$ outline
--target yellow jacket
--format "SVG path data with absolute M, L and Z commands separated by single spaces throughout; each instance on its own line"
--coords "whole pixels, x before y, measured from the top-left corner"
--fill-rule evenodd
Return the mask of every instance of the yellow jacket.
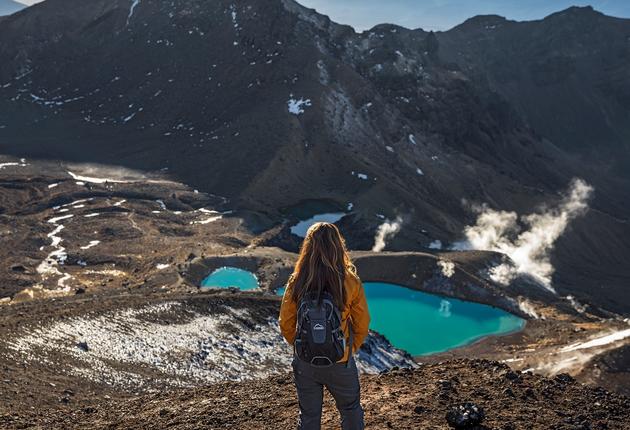
M 349 338 L 348 320 L 352 322 L 353 334 L 353 354 L 358 350 L 367 336 L 370 319 L 365 293 L 361 280 L 357 276 L 347 272 L 345 277 L 344 286 L 346 290 L 346 295 L 345 306 L 342 312 L 342 327 L 348 343 Z M 279 320 L 281 332 L 287 342 L 293 345 L 296 336 L 297 312 L 297 305 L 292 296 L 292 287 L 288 286 L 285 291 L 282 301 Z M 344 355 L 340 362 L 348 361 L 349 356 L 349 345 Z

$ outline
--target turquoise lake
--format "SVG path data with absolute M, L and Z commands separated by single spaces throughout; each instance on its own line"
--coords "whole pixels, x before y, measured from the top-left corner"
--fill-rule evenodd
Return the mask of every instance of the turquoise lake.
M 417 291 L 393 284 L 377 282 L 363 282 L 371 317 L 370 328 L 386 336 L 393 345 L 407 351 L 414 356 L 424 355 L 441 352 L 471 343 L 486 336 L 510 333 L 523 328 L 524 320 L 503 310 L 490 306 Z M 215 271 L 203 281 L 202 286 L 211 287 L 237 287 L 244 291 L 258 288 L 257 278 L 250 272 L 235 268 L 225 267 Z M 280 288 L 276 294 L 282 295 L 285 288 Z
M 250 272 L 242 269 L 231 267 L 223 267 L 214 271 L 202 281 L 201 286 L 204 287 L 225 288 L 234 287 L 244 290 L 252 290 L 259 287 L 258 278 Z
M 468 344 L 488 335 L 504 334 L 521 329 L 524 324 L 524 320 L 503 310 L 486 305 L 420 292 L 393 284 L 370 282 L 364 282 L 364 286 L 371 317 L 370 328 L 386 336 L 393 345 L 403 349 L 414 355 L 423 355 L 440 352 Z

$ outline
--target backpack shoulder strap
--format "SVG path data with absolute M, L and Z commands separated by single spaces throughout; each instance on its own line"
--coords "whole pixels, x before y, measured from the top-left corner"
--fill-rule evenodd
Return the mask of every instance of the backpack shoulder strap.
M 350 364 L 350 362 L 353 357 L 353 338 L 354 336 L 352 324 L 349 318 L 347 324 L 348 324 L 349 336 L 349 352 L 348 359 L 346 363 L 346 368 L 348 368 Z

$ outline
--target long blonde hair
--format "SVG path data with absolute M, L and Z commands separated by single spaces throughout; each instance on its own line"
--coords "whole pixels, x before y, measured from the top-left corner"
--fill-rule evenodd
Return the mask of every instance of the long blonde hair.
M 320 300 L 323 292 L 328 292 L 332 297 L 336 305 L 342 310 L 345 306 L 346 294 L 344 284 L 345 275 L 349 272 L 356 276 L 356 269 L 349 256 L 345 241 L 338 228 L 333 223 L 320 222 L 311 226 L 308 230 L 301 246 L 299 256 L 293 272 L 288 281 L 288 285 L 292 288 L 293 299 L 297 304 L 306 294 L 315 293 Z

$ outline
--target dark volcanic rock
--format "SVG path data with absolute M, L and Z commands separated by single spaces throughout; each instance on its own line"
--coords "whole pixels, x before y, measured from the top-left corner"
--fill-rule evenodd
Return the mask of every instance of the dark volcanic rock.
M 446 420 L 451 427 L 457 429 L 470 429 L 479 428 L 478 426 L 482 423 L 485 417 L 485 414 L 482 408 L 473 403 L 469 402 L 452 407 L 446 415 Z
M 527 401 L 501 396 L 500 391 L 511 384 L 508 380 L 497 378 L 495 370 L 503 365 L 490 361 L 457 360 L 422 366 L 411 370 L 398 370 L 377 375 L 361 375 L 362 403 L 366 411 L 367 428 L 387 428 L 410 429 L 423 428 L 429 423 L 440 428 L 452 427 L 474 429 L 530 429 L 537 430 L 583 428 L 625 430 L 630 423 L 628 398 L 599 389 L 595 389 L 579 384 L 569 384 L 563 393 L 547 398 L 533 398 Z M 142 429 L 147 427 L 186 430 L 214 427 L 248 429 L 287 429 L 295 426 L 298 410 L 292 375 L 288 373 L 251 381 L 221 383 L 195 388 L 160 390 L 131 397 L 115 389 L 93 386 L 88 393 L 83 389 L 73 394 L 63 393 L 69 404 L 59 404 L 59 392 L 43 389 L 36 392 L 39 409 L 35 410 L 14 394 L 0 391 L 0 428 L 119 428 Z M 459 381 L 460 387 L 451 403 L 448 423 L 444 421 L 447 408 L 435 395 L 439 380 Z M 322 428 L 339 428 L 339 417 L 331 396 L 325 396 Z M 534 375 L 523 380 L 526 387 L 555 386 L 561 382 Z M 484 418 L 479 404 L 470 403 L 474 390 L 485 389 L 492 395 L 482 403 L 487 414 Z M 20 394 L 26 399 L 33 394 L 33 385 L 29 384 Z M 45 402 L 46 396 L 53 396 L 54 401 Z M 39 382 L 28 376 L 31 383 Z

